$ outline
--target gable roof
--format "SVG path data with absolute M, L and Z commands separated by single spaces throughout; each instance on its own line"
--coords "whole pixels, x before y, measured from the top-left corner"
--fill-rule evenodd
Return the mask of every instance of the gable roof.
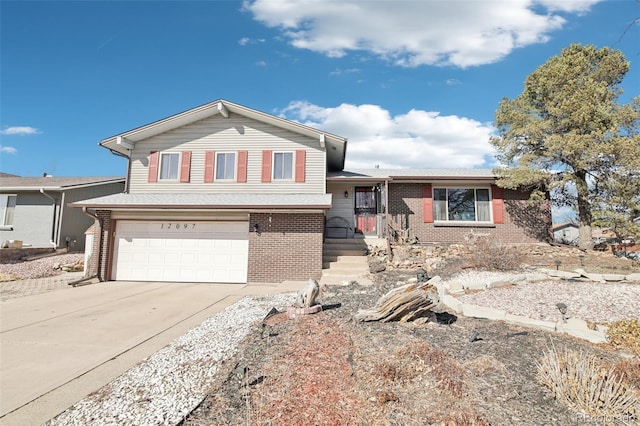
M 577 224 L 570 222 L 564 222 L 560 223 L 557 223 L 552 226 L 552 229 L 554 232 L 562 230 L 568 228 L 572 228 L 577 229 L 579 228 Z
M 102 140 L 99 145 L 112 151 L 128 157 L 136 142 L 219 114 L 224 117 L 228 117 L 230 112 L 319 140 L 325 148 L 327 157 L 327 163 L 329 170 L 343 170 L 346 151 L 347 139 L 269 114 L 248 108 L 225 100 L 220 99 L 213 102 L 179 113 L 157 121 Z
M 413 180 L 417 179 L 440 180 L 493 180 L 497 177 L 491 169 L 458 169 L 453 168 L 449 169 L 358 169 L 337 171 L 328 173 L 327 180 L 356 180 L 360 179 L 365 180 L 369 179 L 392 180 Z
M 10 176 L 0 175 L 0 187 L 3 192 L 14 191 L 37 191 L 41 189 L 59 191 L 97 185 L 124 182 L 125 177 L 28 177 Z
M 294 209 L 330 209 L 332 194 L 271 194 L 263 193 L 257 194 L 225 193 L 121 193 L 71 203 L 72 206 L 81 207 L 111 209 L 211 209 L 267 209 L 271 210 Z

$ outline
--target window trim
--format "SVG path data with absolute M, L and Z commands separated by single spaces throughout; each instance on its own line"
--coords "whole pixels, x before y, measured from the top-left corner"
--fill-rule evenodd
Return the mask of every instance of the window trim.
M 225 182 L 237 182 L 238 174 L 238 160 L 239 158 L 238 151 L 215 151 L 214 172 L 214 181 Z M 233 178 L 218 178 L 218 172 L 221 161 L 219 161 L 219 155 L 227 155 L 230 154 L 234 154 L 233 171 Z M 225 165 L 226 167 L 226 160 Z
M 439 226 L 468 226 L 491 227 L 495 225 L 493 207 L 493 196 L 491 186 L 468 186 L 451 184 L 453 185 L 432 186 L 432 206 L 434 225 Z M 449 220 L 449 195 L 448 191 L 451 189 L 455 189 L 474 190 L 474 220 Z M 488 201 L 487 199 L 489 214 L 489 220 L 483 221 L 477 220 L 478 214 L 478 203 L 477 190 L 486 190 L 488 193 Z M 436 206 L 439 200 L 436 200 L 435 195 L 437 190 L 446 190 L 446 219 L 438 219 L 436 213 Z
M 272 153 L 271 176 L 272 180 L 276 181 L 285 182 L 294 182 L 296 177 L 295 162 L 295 151 L 273 151 Z M 291 159 L 290 163 L 291 167 L 291 177 L 289 178 L 280 177 L 276 177 L 276 154 L 291 154 Z
M 0 211 L 2 214 L 0 218 L 0 230 L 7 231 L 13 231 L 13 219 L 10 224 L 6 222 L 9 210 L 9 205 L 12 198 L 14 199 L 13 205 L 11 206 L 13 209 L 13 214 L 12 219 L 16 218 L 15 217 L 15 208 L 17 204 L 17 194 L 12 193 L 0 194 L 0 201 L 2 198 L 6 198 Z
M 167 151 L 169 152 L 160 152 L 158 164 L 158 181 L 171 182 L 180 182 L 181 173 L 182 157 L 182 152 Z M 162 177 L 163 166 L 164 156 L 166 155 L 177 155 L 178 157 L 176 169 L 176 178 L 166 178 Z

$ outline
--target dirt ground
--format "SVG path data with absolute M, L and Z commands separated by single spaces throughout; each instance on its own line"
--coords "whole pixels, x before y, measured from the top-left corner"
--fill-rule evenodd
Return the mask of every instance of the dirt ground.
M 254 330 L 241 346 L 237 354 L 219 369 L 216 384 L 202 404 L 187 417 L 183 425 L 445 425 L 559 425 L 587 423 L 584 415 L 558 402 L 536 381 L 537 365 L 546 350 L 569 348 L 596 356 L 604 362 L 613 364 L 620 359 L 620 354 L 607 345 L 597 345 L 563 335 L 513 326 L 504 323 L 455 316 L 443 309 L 437 309 L 437 322 L 422 324 L 359 322 L 353 318 L 358 309 L 369 308 L 400 280 L 415 276 L 415 271 L 396 271 L 376 273 L 373 286 L 350 285 L 328 288 L 321 297 L 324 310 L 320 313 L 290 319 L 284 312 L 270 316 Z M 568 249 L 551 247 L 544 253 L 529 253 L 525 263 L 541 266 L 557 266 L 556 259 L 567 269 L 585 264 L 592 270 L 629 273 L 640 269 L 628 261 L 599 253 L 590 253 L 582 259 Z M 454 262 L 442 269 L 441 273 L 453 273 L 456 268 L 467 267 L 466 262 Z M 635 419 L 625 419 L 628 424 L 639 424 Z

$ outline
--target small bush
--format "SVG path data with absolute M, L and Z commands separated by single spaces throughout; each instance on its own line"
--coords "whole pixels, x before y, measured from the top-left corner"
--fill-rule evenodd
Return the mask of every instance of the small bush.
M 637 416 L 640 402 L 632 387 L 626 383 L 620 376 L 615 373 L 614 368 L 606 368 L 599 359 L 594 356 L 570 350 L 558 353 L 553 347 L 543 357 L 538 366 L 537 380 L 551 391 L 553 397 L 577 411 L 592 416 Z
M 517 248 L 508 246 L 488 235 L 469 234 L 466 238 L 469 244 L 469 262 L 479 269 L 502 271 L 507 271 L 519 268 L 522 262 L 523 257 Z
M 618 348 L 631 351 L 635 355 L 640 356 L 640 322 L 635 319 L 630 320 L 624 320 L 618 321 L 610 325 L 607 331 L 607 333 L 610 343 L 614 346 Z

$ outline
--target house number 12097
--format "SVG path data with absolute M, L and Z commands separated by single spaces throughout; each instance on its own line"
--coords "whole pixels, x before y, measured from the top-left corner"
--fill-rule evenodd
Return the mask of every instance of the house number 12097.
M 178 230 L 195 229 L 196 225 L 195 223 L 161 223 L 161 229 L 166 230 Z

